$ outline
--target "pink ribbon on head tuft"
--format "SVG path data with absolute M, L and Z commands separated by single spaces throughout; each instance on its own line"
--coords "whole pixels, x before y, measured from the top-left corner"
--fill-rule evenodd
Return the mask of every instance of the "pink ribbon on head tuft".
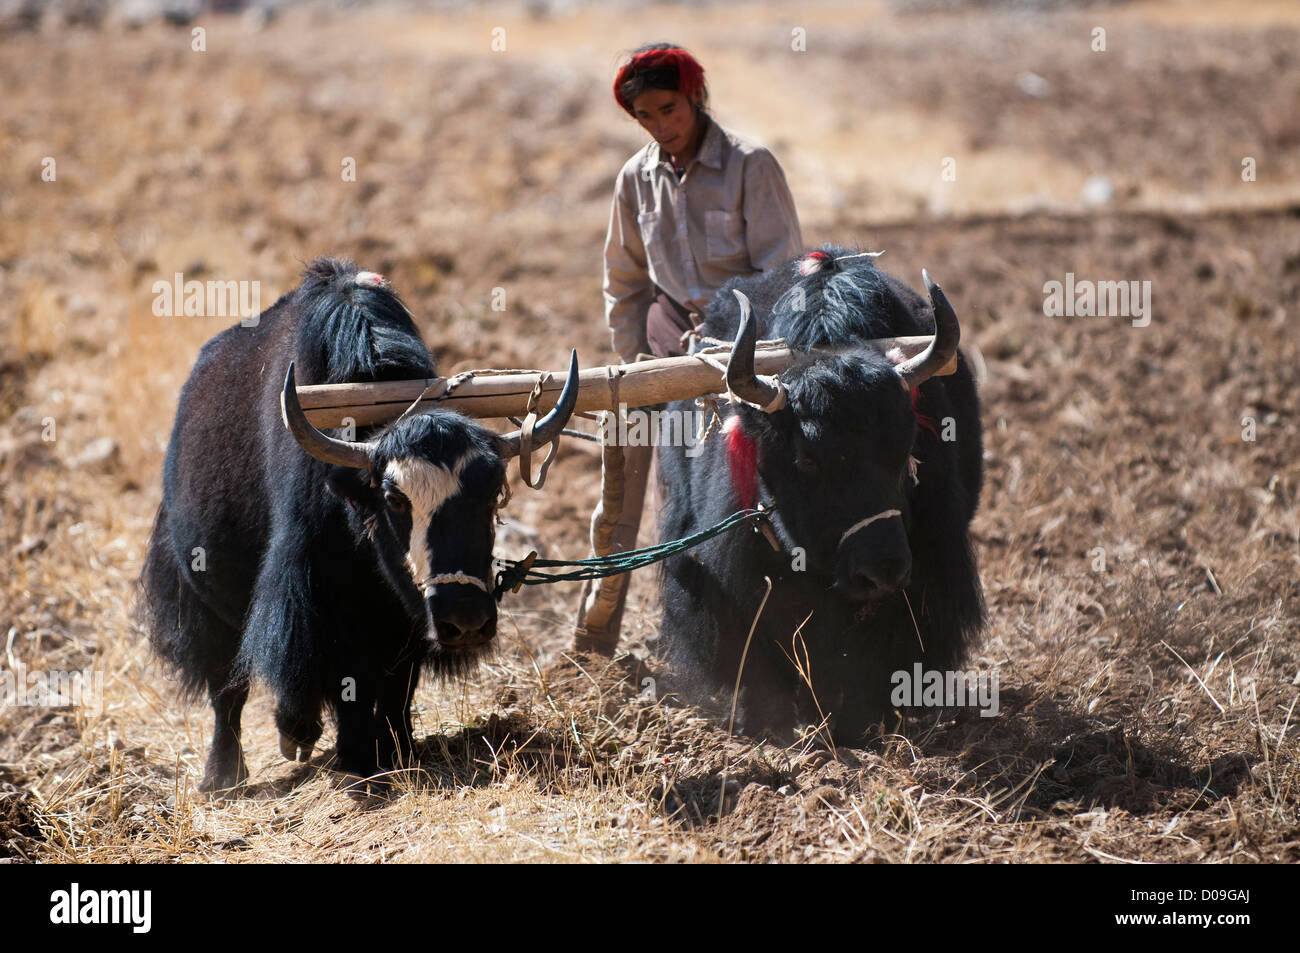
M 802 278 L 816 273 L 832 260 L 827 253 L 819 251 L 813 251 L 805 254 L 798 261 L 798 273 Z

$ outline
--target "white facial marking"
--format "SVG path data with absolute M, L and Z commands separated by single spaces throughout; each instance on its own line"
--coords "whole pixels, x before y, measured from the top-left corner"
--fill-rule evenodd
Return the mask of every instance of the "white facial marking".
M 408 567 L 417 586 L 423 590 L 432 590 L 432 554 L 428 545 L 428 531 L 433 516 L 443 504 L 460 490 L 460 475 L 466 465 L 478 455 L 478 451 L 468 451 L 450 467 L 432 464 L 426 460 L 410 457 L 391 461 L 385 471 L 385 478 L 392 481 L 410 500 L 412 524 L 407 559 Z

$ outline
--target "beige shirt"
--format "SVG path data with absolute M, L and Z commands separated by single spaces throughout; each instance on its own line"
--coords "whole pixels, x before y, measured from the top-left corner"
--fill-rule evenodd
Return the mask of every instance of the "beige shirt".
M 654 140 L 627 161 L 617 179 L 604 253 L 604 300 L 614 349 L 625 361 L 646 350 L 646 314 L 654 298 L 654 285 L 686 308 L 701 311 L 727 279 L 762 272 L 803 252 L 796 207 L 779 164 L 765 148 L 726 131 L 710 119 L 701 145 L 679 182 L 670 157 Z

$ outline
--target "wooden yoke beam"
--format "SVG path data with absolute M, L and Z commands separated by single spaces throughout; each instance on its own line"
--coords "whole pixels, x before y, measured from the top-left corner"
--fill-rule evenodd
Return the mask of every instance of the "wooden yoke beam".
M 535 373 L 485 373 L 454 382 L 447 397 L 448 385 L 460 377 L 381 382 L 300 386 L 297 394 L 308 419 L 317 427 L 340 427 L 348 417 L 358 426 L 383 423 L 396 418 L 427 390 L 420 409 L 447 408 L 475 418 L 522 416 L 539 374 Z M 576 413 L 613 409 L 609 373 L 618 375 L 617 397 L 630 408 L 724 392 L 719 370 L 695 356 L 681 356 L 620 365 L 589 368 L 580 372 Z M 759 346 L 755 353 L 755 370 L 761 374 L 776 374 L 790 365 L 796 355 L 784 346 Z M 906 358 L 920 352 L 931 342 L 931 335 L 872 340 L 868 342 L 884 350 L 898 346 Z M 566 375 L 552 371 L 538 402 L 539 414 L 551 409 L 559 395 Z M 711 359 L 725 366 L 729 359 L 728 348 L 705 351 Z M 955 360 L 938 373 L 955 373 Z

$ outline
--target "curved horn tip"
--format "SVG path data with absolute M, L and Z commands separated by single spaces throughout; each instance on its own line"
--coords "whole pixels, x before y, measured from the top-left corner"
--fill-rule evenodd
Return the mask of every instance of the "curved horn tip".
M 743 331 L 748 325 L 752 324 L 752 306 L 750 300 L 743 292 L 738 289 L 732 289 L 740 308 L 741 315 L 738 330 Z
M 923 279 L 926 285 L 927 292 L 931 300 L 932 304 L 942 302 L 947 308 L 951 309 L 951 306 L 942 289 L 933 279 L 929 274 L 927 270 L 922 269 Z
M 565 383 L 556 403 L 549 412 L 536 422 L 533 432 L 534 445 L 540 446 L 550 442 L 559 436 L 576 407 L 580 385 L 577 349 L 571 349 L 569 367 Z M 499 450 L 503 458 L 510 459 L 520 454 L 522 430 L 515 430 L 508 433 L 497 435 Z
M 580 387 L 579 366 L 576 348 L 571 349 L 569 366 L 561 392 L 552 411 L 544 417 L 542 422 L 549 424 L 558 414 L 562 414 L 566 422 L 576 406 Z M 563 423 L 559 426 L 562 430 Z
M 579 386 L 579 360 L 576 348 L 572 348 L 570 354 L 570 360 L 564 384 L 556 405 L 558 407 L 564 404 L 576 403 Z
M 779 394 L 779 390 L 756 376 L 754 353 L 757 341 L 757 329 L 748 298 L 739 289 L 732 289 L 740 305 L 741 315 L 724 378 L 728 389 L 743 400 L 762 408 L 771 404 Z
M 738 289 L 732 289 L 740 308 L 740 317 L 733 345 L 745 342 L 751 337 L 757 340 L 756 328 L 753 317 L 752 306 L 747 296 Z
M 923 280 L 928 294 L 932 297 L 937 293 L 942 295 L 942 290 L 925 268 L 922 268 L 922 274 Z
M 289 427 L 288 403 L 290 399 L 296 399 L 296 387 L 295 362 L 291 361 L 287 369 L 281 395 L 281 411 L 282 421 L 286 427 Z

